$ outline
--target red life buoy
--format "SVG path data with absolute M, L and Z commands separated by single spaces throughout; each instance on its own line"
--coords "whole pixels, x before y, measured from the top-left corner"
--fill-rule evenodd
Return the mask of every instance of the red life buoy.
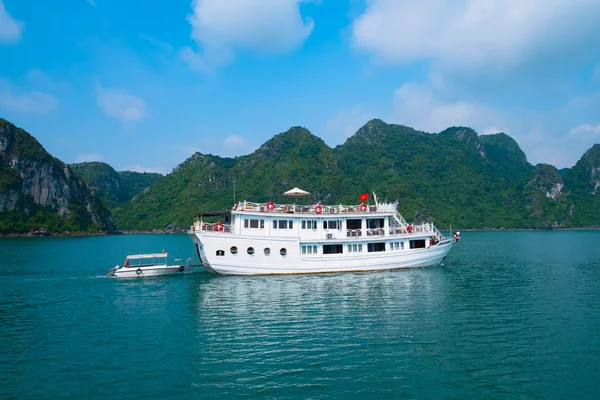
M 367 206 L 363 203 L 362 202 L 359 206 L 359 210 L 363 212 L 365 212 L 367 210 Z
M 222 231 L 223 229 L 223 224 L 220 222 L 218 222 L 214 224 L 214 230 L 217 231 Z
M 271 211 L 274 210 L 275 206 L 275 204 L 273 202 L 269 201 L 266 205 L 267 210 Z
M 314 209 L 315 213 L 319 214 L 321 213 L 323 209 L 321 205 L 318 205 L 314 207 Z
M 412 225 L 407 225 L 406 228 L 407 233 L 412 233 L 413 229 Z
M 233 208 L 233 210 L 237 210 L 238 206 L 238 204 L 236 203 Z

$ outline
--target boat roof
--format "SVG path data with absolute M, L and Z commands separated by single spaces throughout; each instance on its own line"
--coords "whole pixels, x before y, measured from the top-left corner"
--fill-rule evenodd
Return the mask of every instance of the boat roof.
M 129 255 L 125 258 L 129 260 L 134 259 L 152 258 L 167 257 L 167 252 L 162 252 L 164 253 L 155 253 L 145 254 Z

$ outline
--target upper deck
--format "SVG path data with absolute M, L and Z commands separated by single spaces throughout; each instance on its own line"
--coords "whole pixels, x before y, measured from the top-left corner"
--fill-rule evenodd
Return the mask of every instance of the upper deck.
M 434 236 L 441 240 L 443 236 L 432 223 L 408 224 L 397 210 L 397 203 L 384 203 L 349 205 L 324 205 L 318 204 L 308 205 L 292 203 L 285 203 L 277 204 L 272 202 L 262 203 L 242 201 L 236 203 L 231 211 L 231 219 L 213 224 L 198 221 L 191 227 L 192 231 L 228 233 L 247 236 L 290 237 L 297 237 L 301 239 L 348 239 L 371 236 L 428 235 Z
M 263 213 L 306 214 L 318 215 L 321 214 L 380 214 L 397 214 L 397 203 L 378 203 L 374 205 L 363 204 L 355 205 L 320 205 L 322 204 L 307 205 L 284 203 L 279 204 L 270 202 L 264 203 L 260 203 L 241 201 L 234 205 L 231 213 L 250 213 L 254 212 Z

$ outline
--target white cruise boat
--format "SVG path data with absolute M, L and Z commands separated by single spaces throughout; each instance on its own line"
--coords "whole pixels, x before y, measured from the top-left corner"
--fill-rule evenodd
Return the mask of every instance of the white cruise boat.
M 168 265 L 168 253 L 164 251 L 161 253 L 127 255 L 123 266 L 118 265 L 112 268 L 107 275 L 122 278 L 126 278 L 168 275 L 186 271 L 184 265 Z
M 408 224 L 397 210 L 397 203 L 383 203 L 351 205 L 312 205 L 257 203 L 244 201 L 236 203 L 231 211 L 201 215 L 187 233 L 195 243 L 199 259 L 207 270 L 218 274 L 235 275 L 296 274 L 371 271 L 434 266 L 442 262 L 453 245 L 459 238 L 458 232 L 448 239 L 431 223 Z M 225 220 L 214 223 L 203 222 L 202 217 L 219 215 Z

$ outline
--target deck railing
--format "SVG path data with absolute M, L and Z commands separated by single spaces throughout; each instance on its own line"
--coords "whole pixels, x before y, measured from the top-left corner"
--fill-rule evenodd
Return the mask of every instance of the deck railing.
M 273 212 L 296 213 L 330 214 L 349 213 L 363 214 L 367 212 L 372 213 L 387 213 L 395 210 L 391 204 L 367 205 L 361 210 L 360 205 L 321 205 L 317 204 L 311 205 L 287 204 L 277 204 L 273 203 L 272 210 L 268 208 L 269 203 L 256 203 L 244 201 L 245 202 L 239 202 L 234 205 L 234 210 L 261 212 Z

